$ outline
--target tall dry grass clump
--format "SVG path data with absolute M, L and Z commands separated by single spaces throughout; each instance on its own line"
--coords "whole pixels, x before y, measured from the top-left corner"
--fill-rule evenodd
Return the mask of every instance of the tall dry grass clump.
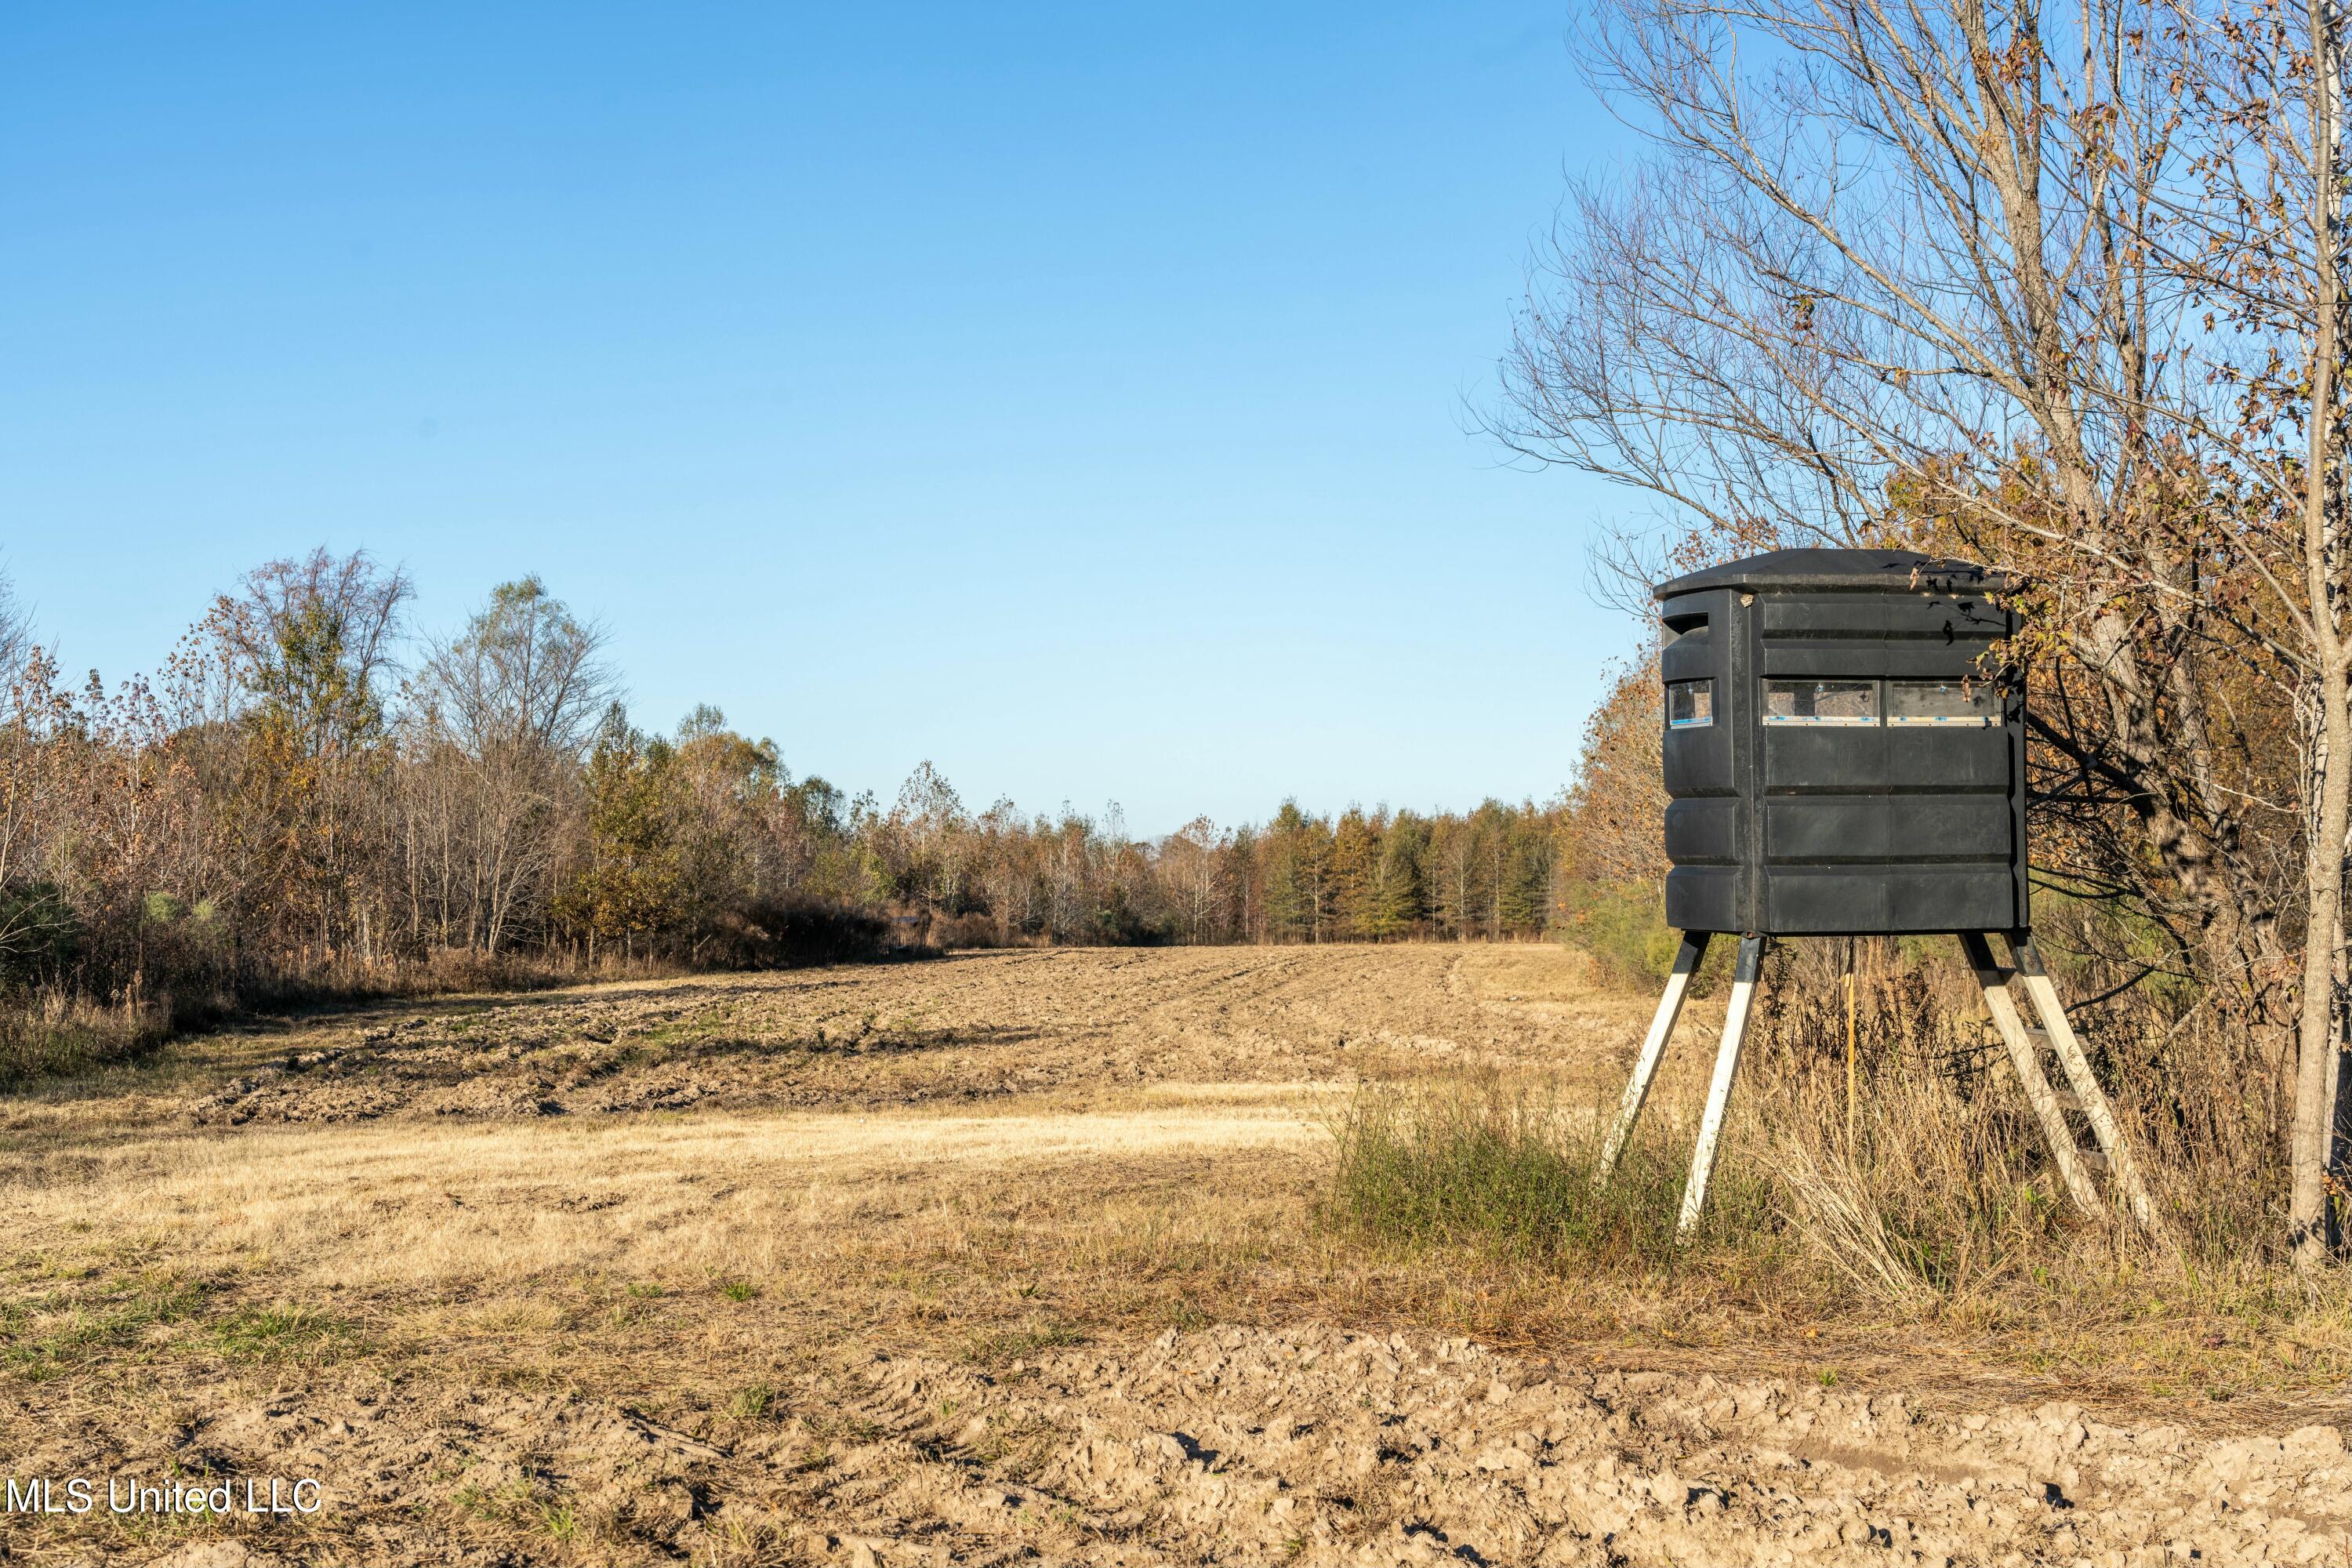
M 2084 1215 L 2068 1207 L 2037 1122 L 1956 954 L 1939 964 L 1930 943 L 1875 941 L 1789 944 L 1771 959 L 1700 1236 L 1678 1255 L 1671 1237 L 1694 1138 L 1700 1071 L 1658 1091 L 1614 1180 L 1594 1183 L 1599 1142 L 1614 1104 L 1565 1103 L 1541 1083 L 1482 1075 L 1408 1089 L 1367 1088 L 1335 1126 L 1339 1156 L 1326 1217 L 1361 1238 L 1404 1248 L 1467 1247 L 1563 1271 L 1653 1279 L 1667 1266 L 1772 1286 L 1778 1297 L 1922 1314 L 2005 1316 L 2052 1300 L 2131 1291 L 2160 1275 L 2169 1301 L 2272 1299 L 2303 1309 L 2280 1236 L 2278 1148 L 2242 1132 L 2258 1111 L 2186 1103 L 2227 1095 L 2228 1049 L 2158 1029 L 2154 1011 L 2092 1010 L 2086 1042 L 2156 1192 L 2162 1234 L 2147 1238 L 2116 1214 Z M 1676 1054 L 1704 1068 L 1685 1032 Z
M 1802 941 L 1777 948 L 1765 981 L 1757 1054 L 1743 1084 L 1789 1137 L 1838 1135 L 1837 1147 L 1821 1152 L 1824 1169 L 1863 1159 L 1895 1203 L 1922 1203 L 2007 1224 L 2013 1192 L 2053 1193 L 2047 1151 L 1974 984 L 1944 938 Z M 2133 974 L 2124 963 L 2093 955 L 2116 945 L 2111 916 L 2050 900 L 2043 950 L 2056 964 L 2071 1019 L 2153 1186 L 2168 1242 L 2199 1266 L 2231 1268 L 2283 1261 L 2285 1110 L 2243 1030 L 2231 1030 L 2196 989 Z M 2110 927 L 2070 942 L 2068 929 L 2090 919 Z
M 0 998 L 0 1089 L 11 1089 L 37 1079 L 68 1076 L 136 1058 L 167 1037 L 178 1020 L 168 1002 L 159 1005 L 131 994 L 110 1005 L 53 985 L 38 987 L 12 998 Z

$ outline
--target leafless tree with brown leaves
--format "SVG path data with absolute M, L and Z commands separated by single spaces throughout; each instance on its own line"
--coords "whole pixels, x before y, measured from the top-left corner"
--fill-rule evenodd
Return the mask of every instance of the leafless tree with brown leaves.
M 2095 0 L 2054 16 L 2033 0 L 1772 1 L 1735 9 L 1682 0 L 1601 0 L 1578 50 L 1591 80 L 1648 143 L 1637 169 L 1581 183 L 1539 260 L 1488 426 L 1517 454 L 1608 476 L 1653 498 L 1672 558 L 1691 563 L 1791 542 L 1943 545 L 2026 570 L 2038 791 L 2075 890 L 2128 895 L 2163 923 L 2293 1104 L 2293 1222 L 2299 1258 L 2316 1258 L 2318 1181 L 2337 1020 L 2346 756 L 2342 528 L 2320 492 L 2340 462 L 2340 421 L 2311 419 L 2306 451 L 2284 456 L 2273 437 L 2314 399 L 2333 408 L 2340 153 L 2333 117 L 2340 50 L 2299 91 L 2248 74 L 2255 51 L 2341 26 L 2326 5 L 2266 12 L 2267 33 L 2231 32 L 2239 19 Z M 2265 278 L 2187 258 L 2200 226 L 2225 244 L 2266 226 L 2279 237 Z M 2208 319 L 2222 286 L 2260 295 L 2260 303 Z M 2273 114 L 2260 132 L 2228 117 L 2257 110 L 2267 91 Z M 2248 191 L 2287 198 L 2253 211 Z

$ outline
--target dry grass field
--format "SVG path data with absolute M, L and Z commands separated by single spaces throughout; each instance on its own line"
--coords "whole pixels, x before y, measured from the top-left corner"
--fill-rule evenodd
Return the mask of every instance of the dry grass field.
M 1594 986 L 1579 957 L 1558 949 L 1405 947 L 1021 952 L 415 1004 L 258 1025 L 180 1044 L 157 1061 L 0 1103 L 9 1227 L 0 1258 L 0 1442 L 12 1477 L 94 1479 L 89 1511 L 0 1516 L 0 1558 L 13 1563 L 1962 1563 L 2345 1562 L 2352 1553 L 2343 1337 L 2327 1312 L 2230 1315 L 2227 1292 L 2164 1269 L 2042 1323 L 1980 1310 L 1870 1310 L 1789 1266 L 1580 1277 L 1483 1252 L 1388 1246 L 1329 1216 L 1334 1128 L 1364 1086 L 1510 1078 L 1580 1106 L 1612 1098 L 1649 1004 Z M 110 1512 L 107 1483 L 232 1485 L 232 1512 Z M 1696 1004 L 1660 1098 L 1664 1117 L 1691 1099 L 1720 1002 Z M 322 1484 L 315 1513 L 247 1514 L 244 1487 L 311 1478 Z

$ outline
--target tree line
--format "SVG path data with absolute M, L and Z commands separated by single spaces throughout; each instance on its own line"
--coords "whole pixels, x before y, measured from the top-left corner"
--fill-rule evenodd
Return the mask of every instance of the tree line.
M 449 635 L 416 635 L 408 575 L 367 556 L 320 551 L 259 566 L 214 599 L 153 678 L 70 683 L 10 596 L 0 599 L 0 988 L 53 1018 L 68 1003 L 164 1027 L 172 1015 L 259 995 L 486 983 L 637 963 L 750 964 L 923 945 L 1517 939 L 1546 933 L 1559 910 L 1568 805 L 1487 802 L 1468 813 L 1350 808 L 1320 816 L 1286 801 L 1265 823 L 1219 826 L 1201 817 L 1158 840 L 1130 837 L 1117 812 L 1028 814 L 1003 799 L 976 812 L 926 763 L 887 803 L 791 770 L 774 742 L 739 733 L 715 707 L 699 707 L 665 733 L 639 727 L 623 705 L 604 630 L 530 577 L 499 585 Z

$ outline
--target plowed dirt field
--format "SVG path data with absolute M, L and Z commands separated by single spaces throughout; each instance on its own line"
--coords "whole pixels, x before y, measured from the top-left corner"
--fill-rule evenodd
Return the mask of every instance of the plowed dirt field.
M 2352 1483 L 2339 1392 L 2235 1399 L 2157 1396 L 2084 1369 L 1900 1324 L 1804 1324 L 1768 1298 L 1719 1308 L 1687 1282 L 1646 1300 L 1369 1253 L 1318 1219 L 1336 1116 L 1361 1083 L 1495 1070 L 1538 1075 L 1584 1103 L 1613 1094 L 1648 1004 L 1592 986 L 1577 957 L 1550 948 L 1384 948 L 1013 952 L 412 1004 L 256 1024 L 175 1047 L 160 1063 L 0 1101 L 9 1232 L 0 1253 L 0 1469 L 14 1479 L 0 1552 L 8 1563 L 2344 1563 L 2352 1560 Z M 1685 1095 L 1719 1004 L 1696 1005 L 1663 1100 Z M 223 1489 L 226 1514 L 172 1507 L 174 1485 Z

